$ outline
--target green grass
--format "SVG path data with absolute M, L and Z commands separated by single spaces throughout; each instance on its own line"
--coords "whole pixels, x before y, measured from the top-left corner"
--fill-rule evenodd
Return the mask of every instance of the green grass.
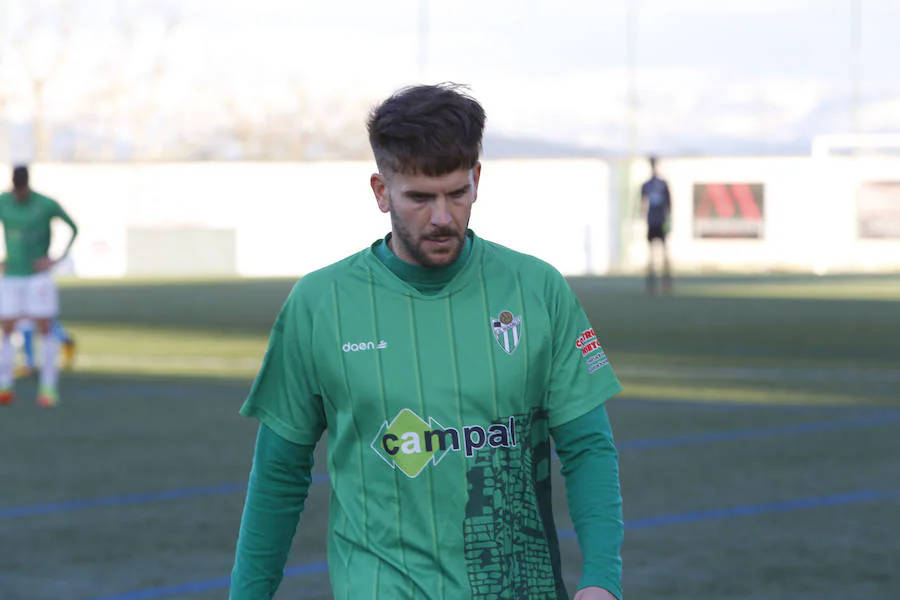
M 608 406 L 620 452 L 625 517 L 629 524 L 679 514 L 685 521 L 626 530 L 624 552 L 626 599 L 801 600 L 900 599 L 897 559 L 900 543 L 895 531 L 900 495 L 897 472 L 900 371 L 900 310 L 894 296 L 900 277 L 832 277 L 758 276 L 681 278 L 672 297 L 647 297 L 639 277 L 577 278 L 571 281 L 601 338 L 626 390 Z M 248 479 L 256 425 L 236 415 L 266 347 L 268 330 L 293 282 L 285 280 L 182 280 L 67 282 L 62 288 L 63 319 L 77 337 L 81 358 L 62 383 L 63 404 L 52 412 L 34 407 L 35 381 L 20 382 L 18 403 L 0 412 L 0 508 L 37 506 L 36 514 L 0 520 L 0 597 L 52 600 L 126 596 L 208 600 L 225 597 L 222 588 L 165 594 L 166 587 L 199 581 L 221 581 L 231 569 L 243 498 L 241 491 L 122 504 L 121 500 L 149 493 L 238 484 Z M 329 487 L 314 484 L 287 564 L 300 565 L 325 561 Z M 278 597 L 323 600 L 332 597 L 326 574 L 286 578 Z M 574 539 L 561 540 L 563 576 L 572 590 L 579 578 L 580 554 Z M 782 513 L 744 510 L 731 517 L 690 520 L 691 515 L 798 501 L 800 509 Z M 814 499 L 870 490 L 898 493 L 876 501 L 819 505 Z M 555 521 L 561 530 L 571 528 L 561 476 L 554 472 Z M 108 498 L 93 508 L 78 508 L 79 500 Z M 320 447 L 315 470 L 325 469 L 324 448 Z
M 575 278 L 571 281 L 626 386 L 625 395 L 763 402 L 836 402 L 881 404 L 896 401 L 900 355 L 900 310 L 892 298 L 900 293 L 900 277 L 788 277 L 699 277 L 680 280 L 674 296 L 648 297 L 639 278 Z M 292 280 L 224 280 L 192 281 L 170 280 L 69 283 L 61 290 L 66 322 L 80 342 L 79 369 L 85 372 L 252 377 L 265 350 L 269 328 L 292 285 Z
M 69 328 L 78 341 L 78 368 L 79 372 L 98 373 L 180 375 L 251 378 L 257 371 L 266 348 L 267 339 L 265 334 L 168 327 L 146 327 L 81 323 L 71 323 Z
M 900 280 L 896 280 L 880 278 L 876 279 L 816 278 L 805 281 L 795 281 L 781 282 L 775 281 L 709 284 L 699 283 L 689 284 L 680 291 L 685 295 L 741 298 L 786 298 L 832 300 L 900 301 Z

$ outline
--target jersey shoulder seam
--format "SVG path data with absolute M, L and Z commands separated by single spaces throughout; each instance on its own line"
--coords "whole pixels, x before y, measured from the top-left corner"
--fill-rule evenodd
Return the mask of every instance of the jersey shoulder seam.
M 329 297 L 330 287 L 334 282 L 338 282 L 349 275 L 356 269 L 366 269 L 363 264 L 366 250 L 362 250 L 343 259 L 304 275 L 297 280 L 292 291 L 291 296 L 302 296 L 302 301 L 313 315 L 318 313 L 322 303 Z
M 537 268 L 543 271 L 553 273 L 558 273 L 557 269 L 547 262 L 533 255 L 518 251 L 494 242 L 481 239 L 485 244 L 485 253 L 484 262 L 488 262 L 496 257 L 501 260 L 508 259 L 517 264 L 526 264 Z

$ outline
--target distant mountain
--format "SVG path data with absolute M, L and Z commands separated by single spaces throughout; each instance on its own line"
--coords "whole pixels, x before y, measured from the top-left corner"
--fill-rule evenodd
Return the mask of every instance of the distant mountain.
M 564 158 L 610 156 L 616 153 L 607 149 L 564 143 L 533 137 L 525 137 L 507 136 L 495 134 L 486 134 L 483 141 L 484 157 L 490 159 L 537 158 Z
M 829 97 L 821 100 L 807 113 L 787 123 L 741 134 L 722 132 L 716 121 L 724 114 L 740 115 L 740 106 L 711 104 L 668 131 L 655 134 L 645 125 L 639 133 L 638 155 L 655 154 L 663 157 L 686 156 L 809 156 L 813 138 L 824 133 L 839 133 L 850 130 L 845 98 Z M 627 156 L 621 124 L 612 121 L 594 126 L 594 138 L 609 141 L 604 146 L 568 141 L 557 132 L 553 139 L 487 131 L 484 141 L 484 157 L 490 159 L 568 158 L 613 158 Z M 109 138 L 83 124 L 63 122 L 51 123 L 53 160 L 146 160 L 133 140 L 125 137 Z M 240 160 L 254 157 L 245 153 L 247 147 L 232 132 L 200 125 L 191 134 L 192 145 L 178 144 L 179 138 L 163 131 L 157 132 L 156 147 L 165 146 L 170 160 Z M 280 130 L 263 136 L 256 130 L 257 138 L 251 146 L 269 152 L 271 156 L 256 156 L 262 160 L 293 160 L 314 157 L 321 160 L 358 158 L 369 151 L 364 140 L 353 133 L 323 141 L 320 157 L 315 143 L 310 144 L 303 155 L 291 154 L 290 149 L 281 148 L 290 138 L 280 138 Z M 33 153 L 32 129 L 28 123 L 9 123 L 0 117 L 0 162 L 29 160 Z

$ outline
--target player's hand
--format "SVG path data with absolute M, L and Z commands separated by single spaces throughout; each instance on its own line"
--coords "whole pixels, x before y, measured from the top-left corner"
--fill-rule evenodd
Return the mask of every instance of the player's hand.
M 36 271 L 41 272 L 46 271 L 50 269 L 55 265 L 55 261 L 47 257 L 43 257 L 34 261 L 33 266 Z
M 603 588 L 597 587 L 585 587 L 578 591 L 573 600 L 617 600 L 615 596 Z

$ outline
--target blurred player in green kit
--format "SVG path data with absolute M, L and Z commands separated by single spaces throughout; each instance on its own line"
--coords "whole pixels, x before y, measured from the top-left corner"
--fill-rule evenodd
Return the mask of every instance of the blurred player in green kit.
M 457 85 L 407 87 L 373 110 L 367 126 L 378 169 L 370 181 L 379 210 L 390 215 L 392 232 L 356 255 L 305 276 L 297 283 L 277 316 L 263 363 L 241 412 L 261 421 L 236 551 L 230 596 L 232 600 L 269 600 L 277 590 L 310 483 L 315 445 L 326 435 L 331 491 L 328 561 L 333 595 L 340 600 L 568 599 L 551 503 L 552 437 L 565 475 L 571 516 L 584 559 L 576 600 L 621 599 L 623 525 L 617 454 L 604 402 L 622 390 L 595 332 L 566 280 L 549 264 L 478 237 L 468 226 L 482 171 L 479 159 L 485 116 L 482 106 Z M 512 211 L 524 199 L 510 199 Z
M 59 338 L 51 330 L 59 312 L 59 294 L 50 272 L 56 261 L 48 256 L 51 239 L 51 222 L 56 218 L 63 220 L 73 231 L 61 259 L 67 255 L 77 235 L 77 227 L 74 222 L 56 201 L 31 189 L 28 169 L 23 166 L 13 168 L 12 191 L 0 195 L 0 222 L 3 226 L 6 248 L 6 257 L 0 287 L 0 319 L 2 323 L 3 339 L 0 348 L 0 405 L 13 403 L 14 397 L 15 352 L 11 338 L 18 321 L 28 318 L 33 321 L 42 337 L 41 342 L 42 359 L 37 404 L 47 407 L 54 406 L 60 401 L 57 389 L 58 373 Z

